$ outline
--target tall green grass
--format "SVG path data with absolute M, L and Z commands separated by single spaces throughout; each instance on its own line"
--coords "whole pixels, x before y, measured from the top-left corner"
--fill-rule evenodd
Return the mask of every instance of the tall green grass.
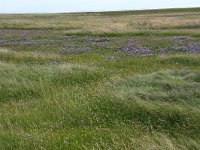
M 157 58 L 150 58 L 152 57 L 132 59 L 129 63 L 123 62 L 124 65 L 123 70 L 129 69 L 125 76 L 120 73 L 118 67 L 109 65 L 105 68 L 85 65 L 70 64 L 50 65 L 33 65 L 1 63 L 1 69 L 0 73 L 1 77 L 0 83 L 1 91 L 0 97 L 1 101 L 1 117 L 0 122 L 1 126 L 0 139 L 2 149 L 90 149 L 150 149 L 154 148 L 159 149 L 199 149 L 200 144 L 199 137 L 200 126 L 199 125 L 200 120 L 199 111 L 200 103 L 199 78 L 200 72 L 198 71 L 199 61 L 198 56 L 194 60 L 192 56 L 177 55 L 175 61 L 179 59 L 193 61 L 193 62 L 185 64 L 184 61 L 179 61 L 179 68 L 181 64 L 188 71 L 180 70 L 170 70 L 164 71 L 162 67 L 173 68 L 174 64 L 170 59 L 175 57 L 168 56 Z M 157 68 L 152 66 L 147 64 L 156 60 Z M 139 70 L 131 69 L 133 65 Z

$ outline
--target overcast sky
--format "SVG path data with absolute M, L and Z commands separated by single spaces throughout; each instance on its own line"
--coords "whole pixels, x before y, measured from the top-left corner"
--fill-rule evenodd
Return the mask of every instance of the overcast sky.
M 179 7 L 177 8 L 186 7 L 200 7 L 200 0 L 0 0 L 0 13 L 25 13 L 52 12 L 69 12 L 90 11 L 98 11 L 119 10 L 125 10 L 144 9 L 165 8 L 172 8 Z

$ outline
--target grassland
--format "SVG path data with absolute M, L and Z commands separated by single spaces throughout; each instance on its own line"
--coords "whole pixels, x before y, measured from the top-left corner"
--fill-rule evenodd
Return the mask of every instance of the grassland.
M 17 149 L 23 150 L 36 149 L 54 150 L 61 149 L 104 149 L 169 150 L 200 150 L 200 24 L 200 7 L 190 9 L 174 9 L 93 13 L 51 14 L 0 14 L 0 149 L 4 150 Z

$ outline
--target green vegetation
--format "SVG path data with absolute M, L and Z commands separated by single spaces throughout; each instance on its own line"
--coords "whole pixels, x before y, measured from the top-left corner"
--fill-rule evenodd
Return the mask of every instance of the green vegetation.
M 56 14 L 4 15 L 0 15 L 0 116 L 0 149 L 4 150 L 17 149 L 50 149 L 54 150 L 61 149 L 106 149 L 171 150 L 200 150 L 200 43 L 199 8 L 181 9 L 116 12 L 92 13 Z

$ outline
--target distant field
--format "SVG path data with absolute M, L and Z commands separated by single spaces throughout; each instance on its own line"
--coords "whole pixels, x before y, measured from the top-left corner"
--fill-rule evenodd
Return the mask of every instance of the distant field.
M 166 31 L 171 32 L 190 33 L 194 33 L 199 32 L 200 24 L 200 8 L 195 8 L 191 9 L 179 9 L 159 10 L 137 11 L 114 12 L 94 13 L 74 13 L 64 14 L 35 14 L 23 15 L 25 14 L 17 15 L 0 15 L 0 29 L 38 29 L 42 30 L 46 29 L 62 30 L 66 32 L 84 32 L 94 33 L 105 32 L 128 32 L 151 31 L 162 32 Z
M 150 150 L 200 150 L 200 8 L 192 8 L 190 9 L 175 9 L 93 13 L 33 14 L 0 14 L 0 149 L 4 150 L 17 149 L 21 150 L 40 149 L 58 150 L 95 149 L 119 150 L 123 149 Z

